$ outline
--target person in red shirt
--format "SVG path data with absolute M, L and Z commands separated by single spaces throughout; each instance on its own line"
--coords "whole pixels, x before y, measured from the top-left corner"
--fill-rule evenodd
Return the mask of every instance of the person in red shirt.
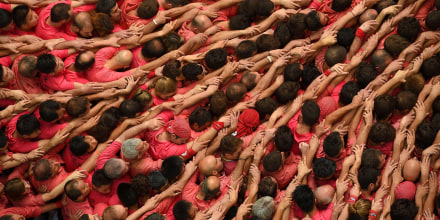
M 20 35 L 29 34 L 35 35 L 34 28 L 37 26 L 39 17 L 37 13 L 26 5 L 20 5 L 16 7 L 15 7 L 12 12 L 12 17 L 16 26 L 17 30 L 15 32 Z

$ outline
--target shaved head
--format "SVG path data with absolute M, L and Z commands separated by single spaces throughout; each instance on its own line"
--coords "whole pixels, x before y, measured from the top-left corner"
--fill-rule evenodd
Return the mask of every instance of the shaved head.
M 131 63 L 133 59 L 133 55 L 131 51 L 129 50 L 120 50 L 116 56 L 117 61 L 120 65 L 125 66 L 129 66 Z
M 371 20 L 375 20 L 378 14 L 376 10 L 372 9 L 368 9 L 364 12 L 363 12 L 359 18 L 359 23 L 362 24 L 367 21 Z
M 409 159 L 405 164 L 403 168 L 403 175 L 404 179 L 410 181 L 414 182 L 418 179 L 420 172 L 420 162 L 416 159 Z
M 317 203 L 318 204 L 323 205 L 327 205 L 331 203 L 335 192 L 335 190 L 332 186 L 328 185 L 322 185 L 324 186 L 317 187 L 315 191 L 314 192 Z

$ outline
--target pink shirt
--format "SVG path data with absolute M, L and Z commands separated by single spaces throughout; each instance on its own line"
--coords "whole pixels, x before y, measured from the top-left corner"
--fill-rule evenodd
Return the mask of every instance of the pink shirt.
M 75 214 L 77 211 L 82 210 L 84 214 L 94 214 L 94 211 L 92 207 L 87 199 L 85 201 L 81 202 L 75 202 L 67 198 L 67 202 L 68 204 L 62 208 L 62 210 L 63 218 L 67 220 L 72 220 L 74 219 L 69 218 L 69 213 L 71 213 Z
M 278 186 L 280 189 L 284 189 L 290 182 L 293 178 L 297 172 L 298 167 L 298 163 L 300 159 L 300 156 L 297 156 L 297 163 L 283 164 L 283 167 L 279 170 L 274 172 L 270 172 L 266 171 L 262 168 L 262 163 L 259 170 L 263 170 L 262 173 L 263 176 L 270 176 L 274 177 L 277 181 L 278 182 Z
M 68 41 L 77 39 L 75 38 L 77 37 L 72 36 L 63 32 L 63 27 L 55 27 L 48 24 L 47 25 L 48 18 L 49 20 L 51 10 L 53 6 L 60 3 L 60 2 L 57 1 L 49 5 L 41 11 L 39 17 L 37 25 L 35 29 L 35 33 L 40 37 L 43 39 L 50 39 L 63 38 L 67 40 Z M 71 1 L 70 0 L 68 1 L 62 2 L 67 4 L 71 5 Z
M 122 48 L 105 47 L 96 52 L 95 57 L 95 62 L 91 69 L 87 71 L 87 78 L 89 81 L 98 82 L 108 82 L 116 80 L 126 76 L 130 76 L 131 74 L 130 70 L 123 72 L 119 72 L 112 70 L 109 69 L 104 66 L 108 60 L 112 58 L 116 53 L 125 48 L 121 47 Z
M 26 114 L 30 114 L 28 113 L 30 112 L 26 111 L 16 116 L 10 120 L 6 128 L 5 132 L 8 137 L 8 148 L 11 152 L 18 153 L 27 153 L 37 148 L 38 148 L 38 140 L 33 141 L 33 140 L 23 138 L 19 137 L 13 137 L 13 135 L 16 130 L 16 125 L 18 120 L 20 116 Z
M 142 3 L 142 0 L 125 0 L 123 4 L 121 6 L 121 19 L 120 23 L 122 28 L 127 29 L 134 23 L 146 24 L 152 21 L 155 16 L 149 19 L 141 19 L 140 17 L 133 15 L 128 14 L 128 12 L 135 10 L 137 10 L 138 6 Z
M 296 115 L 292 117 L 292 118 L 288 123 L 287 125 L 291 130 L 294 136 L 294 138 L 296 142 L 293 147 L 292 150 L 292 152 L 296 155 L 301 155 L 301 153 L 299 149 L 299 143 L 301 142 L 305 142 L 309 143 L 309 142 L 312 137 L 314 133 L 315 132 L 310 132 L 302 134 L 298 133 L 297 130 L 298 122 L 299 124 L 298 119 L 300 112 L 300 110 Z
M 142 49 L 142 46 L 140 46 L 133 49 L 132 50 L 133 55 L 133 59 L 132 63 L 130 67 L 132 68 L 136 68 L 140 66 L 142 66 L 148 63 L 148 61 L 146 61 L 143 59 L 142 59 L 140 54 Z
M 20 55 L 15 59 L 11 69 L 15 73 L 15 77 L 14 78 L 11 82 L 11 87 L 14 89 L 18 90 L 22 90 L 29 94 L 34 94 L 45 93 L 45 91 L 41 88 L 40 81 L 38 77 L 32 78 L 30 78 L 22 76 L 18 69 L 18 65 L 21 59 L 28 55 Z
M 26 218 L 38 217 L 41 213 L 42 209 L 40 206 L 36 206 L 32 207 L 13 207 L 5 209 L 0 210 L 0 216 L 3 216 L 9 214 L 16 214 L 24 216 Z
M 75 61 L 78 54 L 74 54 L 66 58 L 64 61 L 65 66 L 64 71 L 64 76 L 67 81 L 76 82 L 80 83 L 85 84 L 89 82 L 85 77 L 85 76 L 84 72 L 76 72 L 68 69 L 68 67 L 75 64 Z
M 141 173 L 147 175 L 152 171 L 155 170 L 159 170 L 160 172 L 161 168 L 162 160 L 160 159 L 155 161 L 147 152 L 144 157 L 140 160 L 130 164 L 130 172 L 131 176 L 134 176 Z
M 70 147 L 68 145 L 64 150 L 63 155 L 63 159 L 65 163 L 65 167 L 66 171 L 71 172 L 72 172 L 83 164 L 88 158 L 92 153 L 88 153 L 80 156 L 79 157 L 75 155 L 70 151 Z

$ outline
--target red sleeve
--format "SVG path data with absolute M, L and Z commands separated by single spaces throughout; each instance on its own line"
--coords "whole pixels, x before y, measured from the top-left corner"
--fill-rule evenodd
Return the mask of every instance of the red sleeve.
M 25 179 L 24 176 L 24 174 L 29 167 L 29 164 L 27 163 L 25 163 L 15 168 L 12 173 L 8 176 L 8 180 L 10 180 L 14 178 L 18 178 Z
M 0 8 L 3 9 L 7 10 L 7 11 L 11 12 L 11 4 L 0 3 Z
M 111 145 L 105 150 L 101 153 L 100 157 L 99 157 L 96 165 L 96 169 L 102 169 L 106 161 L 117 156 L 115 155 L 119 152 L 122 145 L 121 143 L 117 141 L 113 141 Z
M 63 59 L 69 56 L 68 49 L 65 49 L 61 50 L 54 50 L 48 53 L 51 54 L 60 58 Z M 69 39 L 72 40 L 76 40 L 74 39 Z M 66 40 L 68 40 L 67 38 Z
M 74 89 L 74 82 L 67 81 L 62 73 L 58 73 L 60 74 L 56 76 L 52 76 L 45 74 L 39 74 L 41 75 L 40 78 L 41 85 L 45 90 L 49 90 L 62 91 L 70 90 Z
M 41 213 L 42 209 L 40 206 L 36 206 L 32 207 L 13 207 L 1 210 L 0 212 L 0 216 L 1 216 L 9 214 L 16 214 L 24 216 L 26 218 L 38 217 Z
M 172 111 L 168 110 L 161 112 L 160 114 L 155 117 L 156 118 L 161 118 L 165 123 L 173 119 L 174 119 L 174 115 Z
M 4 66 L 10 67 L 12 65 L 13 61 L 10 56 L 5 56 L 1 58 L 0 59 L 0 64 Z

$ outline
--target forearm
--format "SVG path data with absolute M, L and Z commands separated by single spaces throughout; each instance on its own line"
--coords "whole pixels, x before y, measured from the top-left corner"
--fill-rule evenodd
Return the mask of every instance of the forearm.
M 221 10 L 221 9 L 230 7 L 243 1 L 244 0 L 221 0 L 213 3 L 208 6 L 208 9 L 215 11 Z
M 348 60 L 352 60 L 350 59 L 358 52 L 362 45 L 362 39 L 358 38 L 360 37 L 355 36 L 355 37 L 346 56 L 347 61 Z
M 146 64 L 140 67 L 142 70 L 147 71 L 153 70 L 161 66 L 170 60 L 169 56 L 165 55 L 159 58 L 154 60 L 154 61 L 149 62 Z
M 371 125 L 364 125 L 362 129 L 362 126 L 361 129 L 358 135 L 358 138 L 356 140 L 356 145 L 360 145 L 365 144 L 367 143 L 368 135 L 370 131 L 371 127 Z
M 1 166 L 2 170 L 6 170 L 11 168 L 16 167 L 22 164 L 23 162 L 21 161 L 13 160 L 11 161 L 6 161 L 1 164 Z
M 94 170 L 96 166 L 97 162 L 101 152 L 96 151 L 90 155 L 87 159 L 80 167 L 84 170 L 88 172 L 90 172 Z
M 329 127 L 330 127 L 338 120 L 345 115 L 350 111 L 358 107 L 359 107 L 359 105 L 351 103 L 351 104 L 345 106 L 337 109 L 337 110 L 329 114 L 325 119 L 325 125 Z
M 295 114 L 300 110 L 301 106 L 298 106 L 294 105 L 296 106 L 291 106 L 285 115 L 280 119 L 278 121 L 275 125 L 274 127 L 277 128 L 282 127 L 280 126 L 286 125 Z
M 243 30 L 236 30 L 232 31 L 222 31 L 215 34 L 211 37 L 211 43 L 217 42 L 218 41 L 231 39 L 237 37 L 238 37 L 245 34 Z
M 51 200 L 62 194 L 64 191 L 64 187 L 67 182 L 71 180 L 70 176 L 69 178 L 68 176 L 64 181 L 59 184 L 48 193 L 46 193 L 42 194 L 43 201 L 46 202 Z
M 40 41 L 38 42 L 22 46 L 16 49 L 21 53 L 30 53 L 35 52 L 41 50 L 43 50 L 45 46 L 45 41 Z
M 115 129 L 114 129 L 108 139 L 110 140 L 114 140 L 118 137 L 128 128 L 128 124 L 123 122 L 122 121 L 121 125 L 120 125 Z

